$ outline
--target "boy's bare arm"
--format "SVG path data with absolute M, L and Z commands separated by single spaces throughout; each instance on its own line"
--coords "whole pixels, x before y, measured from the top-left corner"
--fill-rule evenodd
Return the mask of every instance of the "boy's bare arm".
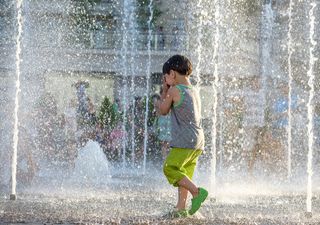
M 163 92 L 161 96 L 161 98 L 158 102 L 157 107 L 157 112 L 161 115 L 165 115 L 169 113 L 170 111 L 171 105 L 172 107 L 174 97 L 176 93 L 175 87 L 170 87 L 168 90 Z

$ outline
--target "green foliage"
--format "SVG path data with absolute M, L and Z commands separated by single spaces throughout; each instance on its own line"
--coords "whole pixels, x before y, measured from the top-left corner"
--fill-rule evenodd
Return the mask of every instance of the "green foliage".
M 150 15 L 150 10 L 149 8 L 150 0 L 137 0 L 137 15 L 138 13 L 137 21 L 140 28 L 140 29 L 144 30 L 148 29 L 148 22 Z M 158 18 L 159 18 L 162 13 L 160 10 L 158 5 L 153 2 L 152 9 L 153 7 L 153 16 L 151 22 L 151 27 L 154 28 L 156 27 L 156 23 Z
M 110 129 L 110 130 L 114 128 L 116 124 L 119 120 L 121 115 L 120 114 L 117 110 L 115 106 L 108 98 L 109 97 L 105 97 L 101 105 L 98 116 L 98 120 L 105 128 Z

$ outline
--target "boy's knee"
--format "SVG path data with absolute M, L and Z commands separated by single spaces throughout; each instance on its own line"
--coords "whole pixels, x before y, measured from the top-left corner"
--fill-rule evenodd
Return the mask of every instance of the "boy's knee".
M 177 167 L 168 165 L 164 165 L 163 170 L 163 172 L 167 179 L 169 183 L 176 187 L 178 186 L 177 182 L 184 176 L 182 175 Z
M 170 177 L 174 177 L 177 172 L 179 172 L 179 169 L 176 167 L 172 165 L 165 163 L 163 167 L 163 171 L 164 175 L 168 178 Z

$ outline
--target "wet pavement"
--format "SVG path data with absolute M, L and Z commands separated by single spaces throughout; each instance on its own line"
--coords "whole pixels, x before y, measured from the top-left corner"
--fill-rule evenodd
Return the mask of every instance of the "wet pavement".
M 263 225 L 276 224 L 320 224 L 320 197 L 319 192 L 314 193 L 312 218 L 306 216 L 306 195 L 298 192 L 278 193 L 273 194 L 267 193 L 238 195 L 220 191 L 216 198 L 210 197 L 203 205 L 197 214 L 191 217 L 179 219 L 173 219 L 166 216 L 176 202 L 176 189 L 169 186 L 163 178 L 155 176 L 130 175 L 126 176 L 114 175 L 105 182 L 100 184 L 84 183 L 71 183 L 65 180 L 59 183 L 53 181 L 39 182 L 28 188 L 20 188 L 15 201 L 9 200 L 9 195 L 2 190 L 0 198 L 0 224 L 7 224 L 193 224 L 259 224 Z

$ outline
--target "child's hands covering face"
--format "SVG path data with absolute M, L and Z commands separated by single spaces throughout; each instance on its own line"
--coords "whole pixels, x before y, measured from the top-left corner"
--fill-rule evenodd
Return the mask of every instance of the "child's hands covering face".
M 165 74 L 164 79 L 165 77 L 166 84 L 170 86 L 173 86 L 175 82 L 174 75 L 175 74 L 170 73 L 169 74 Z
M 163 81 L 162 86 L 163 92 L 167 92 L 170 86 L 167 82 L 167 79 L 165 74 L 163 77 Z

